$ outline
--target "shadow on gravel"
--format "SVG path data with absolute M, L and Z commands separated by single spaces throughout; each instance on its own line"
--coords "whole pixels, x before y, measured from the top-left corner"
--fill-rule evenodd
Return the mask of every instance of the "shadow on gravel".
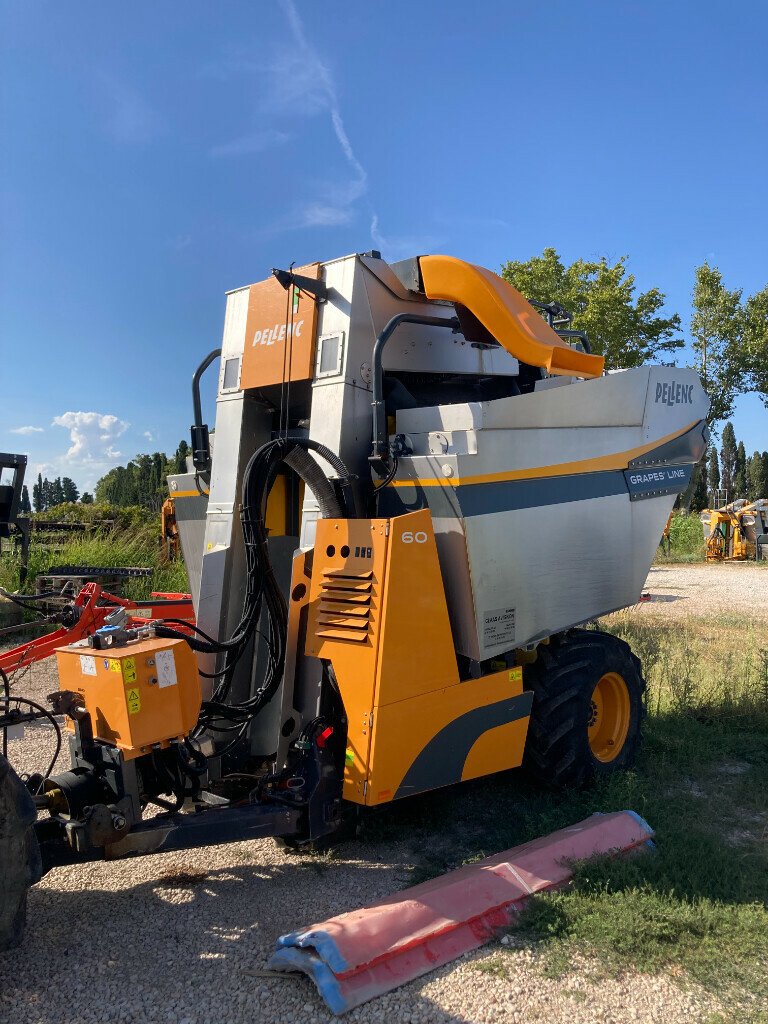
M 0 1020 L 6 1020 L 2 1010 L 12 1009 L 10 1020 L 51 1024 L 78 1021 L 84 1004 L 96 1010 L 101 1020 L 164 1020 L 218 1023 L 236 1021 L 334 1021 L 312 984 L 304 975 L 274 975 L 263 968 L 279 934 L 386 895 L 402 883 L 402 866 L 341 862 L 319 870 L 313 858 L 299 857 L 285 864 L 244 864 L 206 869 L 193 853 L 164 857 L 155 878 L 132 885 L 123 873 L 121 890 L 103 890 L 107 866 L 99 865 L 99 881 L 74 891 L 56 888 L 56 868 L 30 893 L 28 927 L 22 947 L 0 957 L 3 984 L 0 996 Z M 472 1024 L 467 1018 L 447 1014 L 415 991 L 418 983 L 385 999 L 393 1011 L 385 1019 L 402 1020 L 417 1012 L 421 1021 Z M 358 1019 L 381 1020 L 381 1000 L 363 1006 Z M 129 997 L 132 1013 L 118 1018 L 115 999 Z M 275 1015 L 275 1001 L 283 1005 L 287 1016 Z M 215 1017 L 201 1006 L 215 1005 Z

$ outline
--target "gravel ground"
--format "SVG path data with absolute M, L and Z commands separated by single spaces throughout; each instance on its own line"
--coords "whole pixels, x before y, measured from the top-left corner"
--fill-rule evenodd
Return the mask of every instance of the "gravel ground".
M 651 601 L 640 605 L 641 613 L 658 614 L 663 603 L 663 617 L 675 620 L 685 619 L 690 616 L 745 615 L 756 621 L 762 620 L 768 622 L 768 568 L 750 563 L 700 564 L 656 565 L 651 568 L 646 584 L 646 591 L 651 594 Z
M 27 935 L 23 947 L 0 957 L 0 1024 L 78 1024 L 88 1022 L 171 1022 L 175 1024 L 304 1024 L 334 1020 L 304 976 L 266 975 L 265 964 L 278 935 L 374 900 L 401 888 L 422 852 L 405 835 L 401 841 L 351 842 L 339 847 L 333 859 L 289 854 L 270 841 L 240 843 L 107 864 L 98 863 L 54 869 L 30 893 Z M 544 977 L 533 946 L 515 947 L 513 939 L 504 950 L 497 943 L 353 1011 L 347 1019 L 364 1022 L 466 1022 L 574 1024 L 648 1022 L 702 1024 L 723 1008 L 700 989 L 679 979 L 629 974 L 618 980 L 594 981 L 594 966 L 586 959 L 561 980 Z M 768 573 L 752 566 L 654 566 L 646 586 L 657 600 L 646 606 L 671 617 L 747 609 L 754 615 L 768 582 Z M 50 730 L 40 725 L 9 745 L 11 762 L 29 769 L 44 767 L 52 750 Z M 15 690 L 38 700 L 57 687 L 55 661 L 35 666 Z

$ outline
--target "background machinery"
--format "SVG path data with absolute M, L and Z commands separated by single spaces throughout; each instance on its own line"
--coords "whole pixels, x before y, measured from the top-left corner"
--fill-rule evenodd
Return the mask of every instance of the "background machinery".
M 768 500 L 762 498 L 751 503 L 744 499 L 739 499 L 718 509 L 704 509 L 700 516 L 704 532 L 707 561 L 732 561 L 755 560 L 768 555 Z
M 556 332 L 562 317 L 543 318 L 513 287 L 491 272 L 451 257 L 426 256 L 390 265 L 375 251 L 274 273 L 266 280 L 228 293 L 223 340 L 194 373 L 193 465 L 169 481 L 197 622 L 153 610 L 141 623 L 120 616 L 57 652 L 61 690 L 51 698 L 53 712 L 65 716 L 71 764 L 67 771 L 20 780 L 7 763 L 1 766 L 0 800 L 7 816 L 1 858 L 15 865 L 4 895 L 6 940 L 19 932 L 26 886 L 55 863 L 126 856 L 270 835 L 297 845 L 334 834 L 349 813 L 522 765 L 551 785 L 578 785 L 631 764 L 639 741 L 644 683 L 639 662 L 622 640 L 580 624 L 637 601 L 670 509 L 705 449 L 707 399 L 693 371 L 653 365 L 603 374 L 603 360 Z M 220 355 L 214 453 L 200 407 L 199 376 Z M 604 525 L 601 545 L 592 543 L 595 515 Z

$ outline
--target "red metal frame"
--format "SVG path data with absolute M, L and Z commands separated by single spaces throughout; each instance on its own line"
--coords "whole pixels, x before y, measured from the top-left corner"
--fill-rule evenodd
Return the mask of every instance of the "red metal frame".
M 71 627 L 62 626 L 50 633 L 20 645 L 0 654 L 0 668 L 9 674 L 51 656 L 57 648 L 73 643 L 90 635 L 105 624 L 106 617 L 121 606 L 129 612 L 128 625 L 134 627 L 148 625 L 151 621 L 169 617 L 186 620 L 194 625 L 195 619 L 190 594 L 152 592 L 150 602 L 139 602 L 116 596 L 103 589 L 98 583 L 87 583 L 80 591 L 74 601 L 74 606 L 81 610 L 77 623 Z

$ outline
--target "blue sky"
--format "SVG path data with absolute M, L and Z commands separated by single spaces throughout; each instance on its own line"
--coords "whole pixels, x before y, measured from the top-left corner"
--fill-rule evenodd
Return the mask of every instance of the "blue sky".
M 753 292 L 767 283 L 768 6 L 707 2 L 422 2 L 257 2 L 73 3 L 0 0 L 0 347 L 0 449 L 29 452 L 32 473 L 67 474 L 87 488 L 110 466 L 141 451 L 170 450 L 189 432 L 191 374 L 200 357 L 220 343 L 225 290 L 266 277 L 271 267 L 377 248 L 392 259 L 427 251 L 450 253 L 490 267 L 555 246 L 565 258 L 629 255 L 639 288 L 658 285 L 687 324 L 694 267 L 706 259 L 719 266 L 729 284 Z M 749 451 L 768 448 L 768 414 L 755 395 L 740 399 L 734 425 Z

